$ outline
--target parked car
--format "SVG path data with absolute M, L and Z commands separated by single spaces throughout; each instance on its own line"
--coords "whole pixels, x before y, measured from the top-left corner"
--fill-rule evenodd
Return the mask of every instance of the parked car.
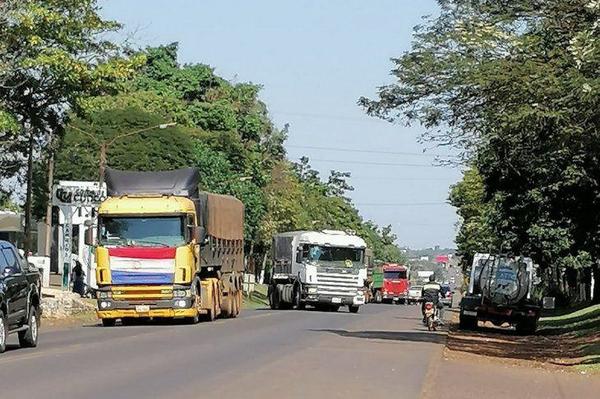
M 444 283 L 441 287 L 441 293 L 442 297 L 441 301 L 445 306 L 452 307 L 452 300 L 453 292 L 450 286 Z
M 408 296 L 408 303 L 410 304 L 419 302 L 421 298 L 422 294 L 422 286 L 411 286 L 409 287 Z
M 0 354 L 6 350 L 6 342 L 9 334 L 17 333 L 21 347 L 37 347 L 41 314 L 40 310 L 41 288 L 41 277 L 38 269 L 26 261 L 12 244 L 6 241 L 0 241 Z

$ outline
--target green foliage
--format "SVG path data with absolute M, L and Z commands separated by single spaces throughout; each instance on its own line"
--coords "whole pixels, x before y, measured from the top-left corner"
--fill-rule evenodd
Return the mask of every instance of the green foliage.
M 462 226 L 458 239 L 466 252 L 491 242 L 507 251 L 530 254 L 542 267 L 555 269 L 551 276 L 558 276 L 558 271 L 594 267 L 599 278 L 598 259 L 600 252 L 600 219 L 596 210 L 600 204 L 600 192 L 597 181 L 600 171 L 597 155 L 600 147 L 600 73 L 600 42 L 595 38 L 599 35 L 600 2 L 587 0 L 516 1 L 506 2 L 440 0 L 441 15 L 417 28 L 413 47 L 410 52 L 394 60 L 397 82 L 382 88 L 377 100 L 361 99 L 361 103 L 370 114 L 393 120 L 397 118 L 419 121 L 429 130 L 423 138 L 455 147 L 473 164 L 482 178 L 483 193 L 476 182 L 464 181 L 452 189 L 460 211 L 469 213 L 469 204 L 461 199 L 470 190 L 486 204 L 477 215 L 468 214 L 468 219 L 477 222 L 472 226 Z
M 122 138 L 117 137 L 127 133 L 168 122 L 160 117 L 137 108 L 128 108 L 90 113 L 86 119 L 74 118 L 67 130 L 56 158 L 56 180 L 97 180 L 99 175 L 99 145 L 80 131 L 82 130 L 94 136 L 100 143 L 115 140 L 107 149 L 107 165 L 117 169 L 149 171 L 188 167 L 195 156 L 193 149 L 193 130 L 177 126 L 164 129 L 155 129 Z
M 498 248 L 490 223 L 490 215 L 492 208 L 490 204 L 486 202 L 484 185 L 481 177 L 476 169 L 470 168 L 464 173 L 462 181 L 450 187 L 449 201 L 452 205 L 457 208 L 457 212 L 460 218 L 460 227 L 456 238 L 457 250 L 456 254 L 461 257 L 462 268 L 465 272 L 472 263 L 473 255 L 478 252 L 488 252 L 493 248 Z

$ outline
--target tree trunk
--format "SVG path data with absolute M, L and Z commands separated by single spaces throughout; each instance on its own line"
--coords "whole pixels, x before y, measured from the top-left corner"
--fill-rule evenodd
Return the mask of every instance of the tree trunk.
M 600 266 L 598 263 L 594 263 L 592 267 L 592 272 L 594 281 L 593 294 L 592 292 L 593 298 L 592 303 L 596 304 L 600 304 Z
M 30 126 L 29 135 L 28 157 L 27 170 L 27 174 L 26 181 L 27 185 L 26 192 L 25 215 L 25 253 L 31 251 L 32 247 L 32 239 L 31 235 L 32 227 L 32 197 L 33 175 L 34 138 L 34 131 Z

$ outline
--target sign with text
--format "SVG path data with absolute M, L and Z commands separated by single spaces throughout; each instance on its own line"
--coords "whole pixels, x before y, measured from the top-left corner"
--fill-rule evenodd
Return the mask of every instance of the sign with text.
M 79 185 L 71 183 L 78 183 L 76 182 L 69 182 L 69 184 L 59 184 L 54 186 L 53 193 L 52 204 L 55 206 L 70 206 L 74 207 L 85 206 L 98 206 L 106 197 L 106 191 L 104 188 L 100 189 L 97 183 L 83 182 Z

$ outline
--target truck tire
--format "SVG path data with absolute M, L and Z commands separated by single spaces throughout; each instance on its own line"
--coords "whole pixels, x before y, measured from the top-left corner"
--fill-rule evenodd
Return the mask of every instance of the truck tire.
M 302 289 L 300 284 L 296 284 L 294 287 L 293 300 L 293 308 L 297 310 L 304 310 L 305 308 L 305 304 L 302 300 L 301 296 Z
M 375 292 L 375 302 L 378 303 L 382 303 L 383 299 L 380 289 Z
M 466 316 L 461 313 L 459 317 L 459 328 L 463 330 L 475 330 L 477 327 L 477 318 L 472 316 Z
M 104 318 L 102 320 L 101 318 L 102 325 L 105 327 L 114 327 L 116 323 L 116 319 L 110 318 L 112 319 Z
M 269 287 L 269 291 L 268 295 L 270 308 L 273 310 L 278 310 L 280 307 L 279 295 L 278 290 L 276 285 L 270 285 Z
M 192 317 L 189 318 L 188 322 L 191 324 L 197 324 L 200 320 L 200 316 L 198 312 L 201 302 L 201 297 L 200 292 L 198 289 L 198 283 L 196 282 L 192 284 L 191 295 L 193 299 L 193 306 L 196 310 L 196 314 Z
M 349 311 L 350 313 L 354 313 L 355 314 L 359 312 L 359 308 L 361 307 L 354 305 L 350 305 L 349 307 Z
M 6 318 L 3 312 L 1 310 L 0 312 L 0 353 L 4 353 L 6 349 L 6 343 L 8 335 L 8 323 Z
M 524 335 L 531 335 L 535 334 L 537 327 L 537 320 L 533 318 L 529 318 L 519 321 L 516 325 L 516 329 L 517 333 Z

